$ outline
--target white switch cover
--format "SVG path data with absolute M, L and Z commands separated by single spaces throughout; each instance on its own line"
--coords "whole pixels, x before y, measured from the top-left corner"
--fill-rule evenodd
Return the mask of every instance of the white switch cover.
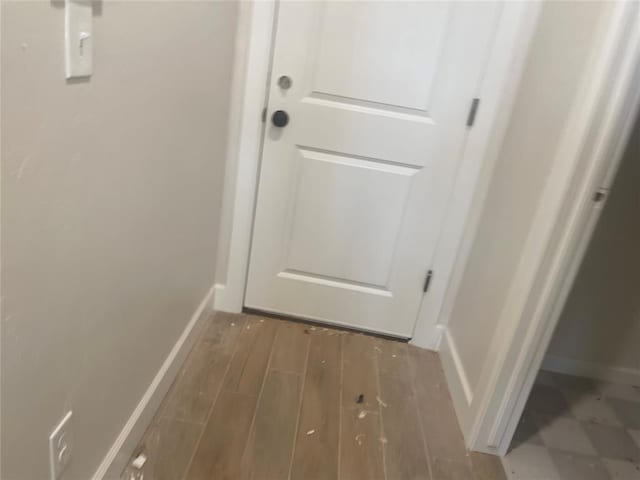
M 66 78 L 87 77 L 92 74 L 93 47 L 92 16 L 93 11 L 92 0 L 65 0 L 65 60 Z
M 73 450 L 73 437 L 71 427 L 72 411 L 69 411 L 62 420 L 55 428 L 49 437 L 50 470 L 51 474 L 51 480 L 59 480 L 71 461 Z

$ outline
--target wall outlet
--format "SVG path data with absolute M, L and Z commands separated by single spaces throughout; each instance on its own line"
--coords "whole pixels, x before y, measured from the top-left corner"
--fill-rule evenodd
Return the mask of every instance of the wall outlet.
M 59 480 L 71 461 L 73 450 L 73 439 L 71 427 L 72 411 L 69 411 L 55 428 L 49 437 L 50 470 L 51 474 L 51 480 Z

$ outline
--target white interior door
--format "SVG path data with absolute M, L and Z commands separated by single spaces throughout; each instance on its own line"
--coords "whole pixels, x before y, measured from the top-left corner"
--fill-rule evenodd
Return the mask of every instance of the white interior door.
M 487 58 L 501 8 L 498 3 L 420 2 L 314 2 L 281 2 L 279 7 L 268 109 L 245 305 L 252 308 L 335 323 L 410 338 L 423 294 L 423 284 L 431 262 L 467 131 L 467 116 Z M 279 128 L 270 121 L 274 111 L 288 112 L 288 125 Z M 282 87 L 281 76 L 289 77 L 291 85 Z

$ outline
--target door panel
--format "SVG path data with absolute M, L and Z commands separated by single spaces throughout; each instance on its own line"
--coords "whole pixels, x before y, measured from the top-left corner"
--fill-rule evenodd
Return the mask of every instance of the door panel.
M 422 295 L 422 282 L 430 264 L 466 134 L 466 115 L 481 75 L 501 6 L 489 3 L 385 2 L 317 2 L 282 2 L 279 9 L 268 111 L 286 110 L 291 121 L 284 129 L 267 124 L 263 153 L 246 298 L 249 307 L 331 322 L 410 338 Z M 291 88 L 283 89 L 277 83 L 282 74 L 292 78 Z
M 295 212 L 289 229 L 290 241 L 285 268 L 329 277 L 337 281 L 350 281 L 385 289 L 390 275 L 395 244 L 412 178 L 417 170 L 413 168 L 350 157 L 300 149 L 300 166 L 294 203 Z
M 330 2 L 324 4 L 319 22 L 320 26 L 319 43 L 316 63 L 312 80 L 312 92 L 338 96 L 353 100 L 359 100 L 421 111 L 427 110 L 432 85 L 436 74 L 442 42 L 446 29 L 446 19 L 452 7 L 451 3 L 424 2 L 413 5 L 403 2 L 387 5 L 382 2 L 371 2 L 364 6 L 351 2 Z M 420 82 L 412 81 L 419 78 Z

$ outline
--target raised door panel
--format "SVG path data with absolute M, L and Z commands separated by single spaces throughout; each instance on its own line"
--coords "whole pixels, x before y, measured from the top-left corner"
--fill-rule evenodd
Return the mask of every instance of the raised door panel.
M 285 243 L 285 272 L 306 275 L 311 280 L 320 277 L 339 282 L 349 289 L 353 283 L 380 289 L 386 293 L 399 231 L 412 178 L 418 169 L 410 167 L 395 165 L 371 160 L 300 149 L 298 172 L 294 194 L 292 198 L 292 221 L 287 229 L 289 238 Z
M 347 101 L 357 100 L 421 111 L 427 111 L 447 24 L 446 19 L 452 5 L 442 2 L 329 2 L 324 4 L 320 22 L 317 54 L 312 79 L 312 92 L 342 97 Z

